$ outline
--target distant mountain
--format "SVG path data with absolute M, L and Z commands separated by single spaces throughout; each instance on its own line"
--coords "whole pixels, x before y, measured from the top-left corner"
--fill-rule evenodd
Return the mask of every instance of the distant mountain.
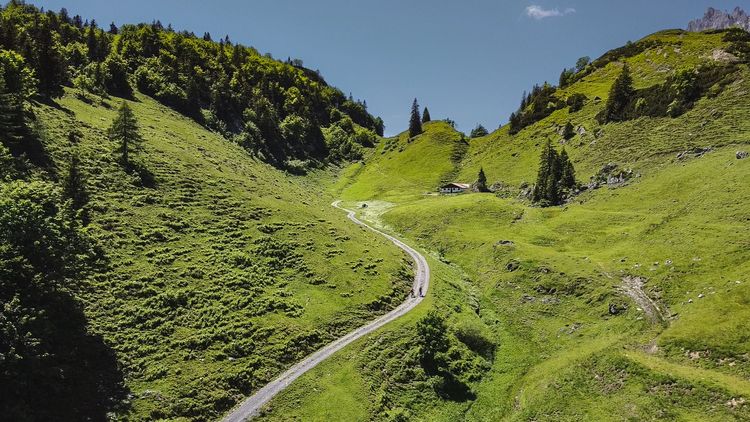
M 750 30 L 750 17 L 741 7 L 736 7 L 731 13 L 713 8 L 708 8 L 703 18 L 698 19 L 691 21 L 688 25 L 688 31 L 695 32 L 716 29 L 724 29 L 732 27 L 740 27 L 746 30 Z

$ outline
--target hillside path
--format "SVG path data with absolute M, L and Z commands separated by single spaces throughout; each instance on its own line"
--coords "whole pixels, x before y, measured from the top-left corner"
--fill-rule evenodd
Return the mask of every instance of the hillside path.
M 388 313 L 330 343 L 307 357 L 293 366 L 274 380 L 263 387 L 254 394 L 246 399 L 228 415 L 222 420 L 226 422 L 241 422 L 257 416 L 262 407 L 299 377 L 352 342 L 375 331 L 390 322 L 406 314 L 421 302 L 429 287 L 430 270 L 425 258 L 418 252 L 396 238 L 370 226 L 356 218 L 355 212 L 340 206 L 340 201 L 336 201 L 331 205 L 347 212 L 347 217 L 356 224 L 371 230 L 388 239 L 411 256 L 417 266 L 411 295 L 400 305 Z M 418 295 L 421 288 L 422 296 Z

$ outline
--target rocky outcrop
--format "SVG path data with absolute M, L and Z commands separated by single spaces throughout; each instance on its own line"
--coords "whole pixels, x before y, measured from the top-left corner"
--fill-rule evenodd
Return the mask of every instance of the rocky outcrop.
M 724 29 L 734 27 L 739 27 L 745 30 L 750 30 L 750 16 L 741 8 L 737 6 L 731 13 L 713 8 L 709 8 L 705 13 L 704 17 L 690 22 L 687 29 L 691 32 L 697 32 L 709 30 Z
M 696 147 L 690 150 L 686 150 L 681 152 L 677 154 L 676 158 L 679 160 L 683 160 L 689 158 L 699 158 L 708 153 L 713 152 L 713 147 L 709 146 L 705 147 Z
M 736 154 L 736 158 L 739 160 L 745 159 L 749 157 L 750 155 L 747 151 L 737 151 Z
M 624 169 L 615 163 L 608 163 L 601 168 L 591 179 L 586 189 L 596 189 L 603 186 L 616 187 L 624 184 L 631 179 L 635 175 L 632 169 Z

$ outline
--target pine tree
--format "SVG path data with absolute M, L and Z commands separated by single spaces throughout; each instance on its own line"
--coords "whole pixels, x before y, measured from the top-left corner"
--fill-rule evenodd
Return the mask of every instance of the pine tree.
M 95 20 L 92 21 L 87 31 L 87 38 L 86 42 L 88 49 L 88 56 L 91 61 L 99 60 L 97 33 L 97 25 Z
M 487 179 L 485 174 L 483 170 L 484 169 L 480 167 L 480 168 L 475 186 L 476 191 L 481 192 L 488 192 L 487 183 Z
M 28 133 L 28 128 L 24 114 L 23 102 L 21 93 L 9 91 L 6 86 L 5 79 L 0 76 L 0 142 L 13 151 L 20 152 L 23 148 L 23 142 Z
M 63 91 L 62 86 L 66 80 L 66 66 L 58 45 L 53 37 L 54 33 L 50 27 L 48 19 L 42 18 L 38 27 L 35 36 L 36 47 L 35 52 L 34 69 L 39 81 L 38 87 L 41 94 L 47 95 L 51 97 L 56 97 L 62 95 Z
M 559 165 L 559 161 L 557 153 L 548 139 L 540 157 L 540 163 L 536 183 L 532 195 L 532 201 L 544 204 L 552 205 L 556 203 L 559 197 L 558 180 L 560 174 Z
M 630 73 L 629 66 L 625 63 L 621 73 L 615 81 L 610 91 L 606 104 L 604 117 L 606 122 L 610 122 L 623 121 L 627 119 L 627 109 L 634 95 L 633 81 Z
M 63 198 L 71 200 L 71 205 L 74 210 L 82 210 L 88 201 L 88 194 L 85 187 L 85 182 L 82 174 L 79 168 L 79 160 L 78 155 L 74 153 L 71 156 L 67 171 L 62 184 L 63 194 Z
M 422 123 L 426 123 L 431 121 L 431 117 L 429 111 L 427 107 L 425 107 L 422 116 Z
M 567 153 L 564 148 L 563 148 L 559 156 L 559 165 L 561 172 L 560 180 L 559 184 L 562 190 L 569 192 L 575 189 L 577 184 L 575 178 L 575 171 L 572 163 L 569 158 Z
M 414 137 L 422 133 L 422 128 L 419 110 L 419 106 L 416 98 L 415 98 L 412 105 L 410 122 L 409 127 L 409 133 L 410 137 Z
M 142 140 L 139 130 L 137 119 L 126 101 L 124 101 L 118 111 L 118 115 L 114 120 L 109 130 L 110 138 L 120 144 L 121 158 L 123 163 L 127 168 L 130 164 L 129 157 L 129 150 L 137 147 Z
M 480 137 L 487 136 L 489 133 L 486 128 L 481 125 L 482 124 L 477 124 L 477 125 L 470 133 L 470 138 L 476 138 Z

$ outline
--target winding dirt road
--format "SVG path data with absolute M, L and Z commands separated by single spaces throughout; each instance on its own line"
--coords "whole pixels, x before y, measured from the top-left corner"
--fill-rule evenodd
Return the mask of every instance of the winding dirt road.
M 410 255 L 416 264 L 416 271 L 412 293 L 406 301 L 390 312 L 336 340 L 315 352 L 296 364 L 248 398 L 223 419 L 226 422 L 241 422 L 256 416 L 262 407 L 299 377 L 352 342 L 375 331 L 390 322 L 406 314 L 421 302 L 429 287 L 430 269 L 424 257 L 418 252 L 394 237 L 387 234 L 368 225 L 356 218 L 355 212 L 341 207 L 339 200 L 331 205 L 347 212 L 348 218 L 356 224 L 369 229 L 387 238 L 400 248 Z

